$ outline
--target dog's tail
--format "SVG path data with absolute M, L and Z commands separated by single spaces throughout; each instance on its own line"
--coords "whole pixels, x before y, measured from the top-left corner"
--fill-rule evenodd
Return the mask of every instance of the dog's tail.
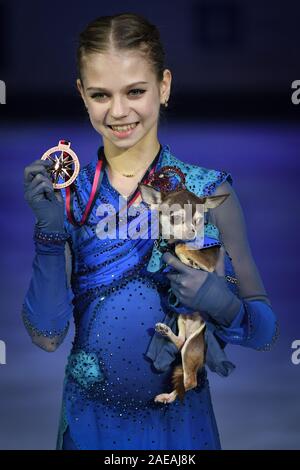
M 183 369 L 182 365 L 179 365 L 175 367 L 172 378 L 172 384 L 178 395 L 178 398 L 182 401 L 184 397 L 185 393 L 184 380 L 184 376 Z

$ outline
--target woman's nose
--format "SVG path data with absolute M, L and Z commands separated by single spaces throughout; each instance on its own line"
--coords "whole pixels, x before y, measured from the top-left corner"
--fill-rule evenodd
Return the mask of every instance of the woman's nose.
M 128 114 L 128 108 L 127 106 L 121 98 L 116 98 L 112 100 L 111 105 L 111 109 L 110 113 L 112 118 L 116 120 L 118 120 L 122 118 L 122 117 L 126 117 Z

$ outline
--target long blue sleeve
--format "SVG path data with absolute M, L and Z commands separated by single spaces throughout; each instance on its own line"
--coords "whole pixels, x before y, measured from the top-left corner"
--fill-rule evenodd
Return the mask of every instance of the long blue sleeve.
M 226 280 L 210 272 L 206 280 L 198 291 L 193 301 L 193 308 L 201 312 L 204 318 L 212 322 L 216 327 L 216 333 L 224 342 L 241 345 L 247 347 L 266 350 L 276 340 L 278 327 L 276 317 L 269 302 L 267 297 L 265 297 L 266 301 L 254 297 L 246 299 L 240 298 L 236 295 L 226 286 Z
M 276 315 L 273 310 L 251 250 L 248 239 L 246 221 L 238 195 L 229 183 L 225 182 L 218 187 L 214 194 L 216 196 L 227 193 L 231 194 L 223 204 L 209 211 L 209 221 L 219 227 L 222 242 L 231 259 L 236 277 L 238 281 L 238 297 L 242 303 L 237 311 L 232 310 L 233 316 L 229 316 L 231 322 L 225 325 L 223 321 L 217 323 L 214 335 L 227 343 L 236 344 L 260 350 L 268 350 L 278 336 L 278 325 Z M 262 226 L 257 228 L 257 236 L 259 236 Z
M 72 305 L 73 293 L 67 282 L 65 252 L 65 238 L 60 236 L 61 240 L 49 239 L 49 234 L 46 234 L 46 239 L 35 239 L 35 255 L 32 266 L 33 268 L 30 284 L 23 303 L 23 317 L 24 323 L 28 331 L 34 342 L 43 348 L 49 350 L 55 350 L 58 345 L 62 342 L 67 332 L 70 319 L 72 315 Z M 52 341 L 47 343 L 47 338 Z
M 243 346 L 260 350 L 269 350 L 274 342 L 276 341 L 278 334 L 278 323 L 275 315 L 270 305 L 261 300 L 243 300 L 242 304 L 238 313 L 230 325 L 226 327 L 220 324 L 216 325 L 215 334 L 224 342 Z

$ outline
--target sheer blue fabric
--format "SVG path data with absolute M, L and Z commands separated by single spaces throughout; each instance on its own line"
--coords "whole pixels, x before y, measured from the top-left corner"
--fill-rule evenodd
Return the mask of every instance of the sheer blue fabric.
M 48 351 L 54 350 L 61 344 L 67 333 L 73 310 L 72 299 L 73 301 L 73 293 L 67 282 L 65 252 L 65 241 L 54 244 L 35 241 L 35 255 L 32 266 L 33 270 L 33 274 L 28 291 L 25 297 L 23 305 L 23 321 L 34 343 Z
M 72 349 L 68 359 L 64 384 L 60 426 L 57 443 L 57 449 L 166 449 L 220 449 L 220 442 L 211 400 L 208 380 L 205 367 L 199 372 L 198 387 L 186 393 L 183 403 L 179 401 L 165 405 L 153 402 L 157 394 L 173 390 L 170 381 L 173 367 L 180 359 L 177 349 L 172 343 L 154 333 L 154 323 L 164 321 L 177 333 L 177 315 L 168 301 L 169 280 L 160 272 L 152 272 L 147 269 L 155 251 L 154 239 L 150 237 L 151 212 L 142 202 L 135 208 L 135 212 L 127 217 L 119 216 L 115 237 L 100 238 L 108 214 L 98 212 L 97 208 L 106 204 L 118 211 L 119 200 L 126 202 L 112 186 L 105 172 L 96 202 L 84 227 L 74 227 L 65 219 L 65 229 L 70 236 L 69 243 L 72 256 L 72 275 L 71 279 L 73 310 L 76 331 Z M 25 316 L 33 331 L 41 330 L 46 337 L 50 325 L 58 333 L 70 318 L 70 297 L 62 264 L 65 256 L 61 252 L 50 255 L 37 253 L 32 283 L 25 300 Z M 239 334 L 241 345 L 248 338 L 250 348 L 264 343 L 263 330 L 273 331 L 274 323 L 271 317 L 260 323 L 258 301 L 253 316 L 256 325 L 249 335 L 247 311 L 240 312 L 230 327 L 226 328 L 207 322 L 206 337 L 210 345 L 207 351 L 206 365 L 221 375 L 228 375 L 234 366 L 225 356 L 224 345 Z M 178 165 L 186 175 L 188 188 L 199 195 L 211 194 L 225 181 L 232 183 L 231 176 L 224 171 L 211 170 L 184 163 L 172 156 L 168 146 L 163 146 L 160 153 L 158 167 L 166 165 Z M 80 219 L 89 198 L 96 165 L 95 159 L 81 171 L 76 183 L 76 193 L 74 199 L 74 215 Z M 63 305 L 57 305 L 55 297 L 47 299 L 47 307 L 37 290 L 43 290 L 41 279 L 49 279 L 54 271 L 58 281 L 64 286 Z M 238 296 L 238 288 L 234 281 L 235 273 L 228 252 L 225 259 L 225 270 L 229 288 Z M 40 264 L 50 271 L 41 278 Z M 121 232 L 131 230 L 131 238 L 122 237 Z M 52 319 L 50 323 L 39 317 L 39 312 Z M 53 267 L 55 259 L 59 260 L 59 269 Z M 57 312 L 57 324 L 55 329 L 55 312 Z

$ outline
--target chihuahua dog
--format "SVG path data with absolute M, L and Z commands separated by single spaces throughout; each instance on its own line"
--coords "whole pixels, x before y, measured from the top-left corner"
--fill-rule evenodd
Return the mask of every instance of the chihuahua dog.
M 204 229 L 204 213 L 211 209 L 216 207 L 223 203 L 229 195 L 211 196 L 199 197 L 185 188 L 173 191 L 161 192 L 148 185 L 139 184 L 139 188 L 143 202 L 149 205 L 151 210 L 154 209 L 158 211 L 159 221 L 159 235 L 170 245 L 175 243 L 175 253 L 182 263 L 197 269 L 201 269 L 211 272 L 215 271 L 222 276 L 224 272 L 224 265 L 220 262 L 225 250 L 219 246 L 204 247 L 190 240 L 196 240 L 200 228 Z M 193 389 L 197 386 L 197 373 L 205 364 L 205 342 L 204 338 L 205 324 L 200 312 L 196 312 L 191 315 L 179 315 L 177 323 L 178 327 L 178 335 L 174 334 L 170 327 L 162 323 L 155 324 L 155 330 L 173 342 L 181 353 L 181 364 L 175 367 L 172 377 L 172 383 L 174 390 L 170 393 L 163 393 L 156 396 L 154 401 L 164 403 L 172 403 L 177 397 L 182 401 L 186 391 Z

